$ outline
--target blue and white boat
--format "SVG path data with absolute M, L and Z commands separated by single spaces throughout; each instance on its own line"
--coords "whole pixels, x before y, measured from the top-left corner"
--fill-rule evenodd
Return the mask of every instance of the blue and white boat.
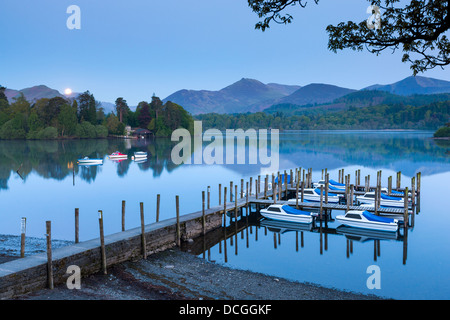
M 350 210 L 344 215 L 340 215 L 336 216 L 336 220 L 340 221 L 342 223 L 347 226 L 368 229 L 384 231 L 397 231 L 399 223 L 397 219 L 390 218 L 377 216 L 373 214 L 368 211 L 356 210 Z
M 289 222 L 306 223 L 313 223 L 313 213 L 296 209 L 287 205 L 275 204 L 270 206 L 267 208 L 259 210 L 261 214 L 266 218 L 276 220 Z
M 79 159 L 78 158 L 77 163 L 83 165 L 99 165 L 103 164 L 103 159 L 92 159 L 88 157 L 83 157 L 85 158 Z
M 328 186 L 329 190 L 336 191 L 345 191 L 345 184 L 342 184 L 333 180 L 329 180 Z M 326 185 L 325 180 L 321 180 L 316 183 L 313 184 L 315 188 L 320 188 L 320 186 L 323 186 L 325 188 Z
M 308 188 L 303 190 L 304 197 L 303 195 L 304 200 L 307 200 L 313 202 L 320 202 L 320 189 L 316 188 L 317 189 Z M 339 203 L 339 195 L 337 194 L 332 193 L 328 192 L 328 203 Z M 295 204 L 297 199 L 293 198 L 295 199 L 289 199 L 288 202 L 290 204 Z M 323 196 L 322 201 L 325 202 L 325 191 L 323 191 Z M 298 196 L 300 200 L 301 198 L 301 194 L 300 192 Z
M 400 208 L 404 207 L 404 198 L 402 197 L 395 197 L 389 196 L 383 193 L 380 193 L 380 201 L 379 205 L 381 206 L 390 207 L 400 207 Z M 356 200 L 363 204 L 371 204 L 373 205 L 375 201 L 375 193 L 376 192 L 372 191 L 370 192 L 366 192 L 364 195 L 356 197 Z

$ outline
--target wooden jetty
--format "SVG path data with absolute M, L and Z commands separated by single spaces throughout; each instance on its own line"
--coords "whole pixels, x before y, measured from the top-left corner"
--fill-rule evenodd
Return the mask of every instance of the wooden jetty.
M 139 257 L 145 258 L 150 254 L 177 246 L 191 239 L 197 238 L 219 228 L 226 227 L 226 217 L 234 218 L 236 231 L 244 227 L 237 224 L 238 212 L 243 208 L 251 209 L 255 205 L 257 209 L 275 203 L 286 204 L 288 199 L 297 198 L 296 207 L 319 210 L 319 222 L 323 212 L 325 219 L 332 210 L 364 210 L 373 211 L 377 214 L 397 214 L 404 215 L 404 227 L 406 233 L 408 228 L 408 216 L 411 212 L 406 196 L 404 208 L 381 208 L 378 200 L 374 207 L 361 206 L 354 202 L 355 196 L 373 188 L 379 198 L 381 187 L 381 170 L 377 174 L 377 185 L 370 188 L 370 177 L 366 176 L 366 183 L 363 187 L 360 182 L 360 170 L 355 171 L 355 184 L 350 184 L 350 175 L 344 175 L 344 169 L 339 171 L 339 181 L 345 184 L 345 191 L 340 193 L 344 202 L 336 204 L 327 202 L 329 175 L 326 169 L 322 171 L 322 177 L 326 182 L 322 201 L 318 203 L 304 201 L 303 190 L 313 184 L 311 169 L 294 168 L 287 172 L 255 177 L 246 182 L 242 178 L 239 185 L 231 181 L 229 186 L 219 184 L 218 193 L 219 197 L 218 205 L 211 207 L 210 198 L 211 187 L 202 192 L 202 210 L 180 216 L 180 197 L 176 195 L 176 216 L 170 219 L 159 221 L 159 215 L 161 195 L 157 194 L 156 222 L 144 224 L 143 203 L 140 203 L 141 226 L 126 231 L 125 224 L 125 201 L 122 201 L 122 231 L 111 235 L 103 235 L 104 214 L 99 209 L 99 220 L 100 238 L 79 242 L 79 210 L 75 208 L 75 245 L 51 250 L 51 222 L 47 220 L 47 252 L 14 260 L 0 265 L 0 299 L 7 299 L 47 287 L 52 288 L 56 285 L 66 282 L 70 276 L 67 272 L 68 268 L 74 265 L 80 267 L 82 276 L 100 272 L 106 274 L 109 266 Z M 406 187 L 402 188 L 400 183 L 401 173 L 397 173 L 397 181 L 396 188 L 392 188 L 392 176 L 388 180 L 389 193 L 393 190 L 402 191 L 406 195 L 411 194 L 412 211 L 420 212 L 420 173 L 411 179 L 411 188 Z M 25 241 L 22 242 L 21 252 L 25 252 Z M 25 228 L 23 228 L 22 238 L 25 238 Z

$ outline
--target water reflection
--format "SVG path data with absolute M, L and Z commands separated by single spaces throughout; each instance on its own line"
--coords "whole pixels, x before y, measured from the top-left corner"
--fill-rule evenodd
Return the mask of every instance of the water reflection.
M 296 167 L 307 162 L 314 171 L 326 168 L 330 170 L 352 165 L 377 168 L 387 166 L 396 171 L 402 171 L 405 175 L 414 176 L 419 166 L 423 175 L 450 171 L 450 145 L 445 141 L 430 139 L 432 133 L 422 132 L 377 132 L 365 131 L 355 132 L 326 131 L 322 132 L 288 132 L 280 135 L 280 168 Z M 8 181 L 12 176 L 16 175 L 26 182 L 29 175 L 34 173 L 45 179 L 63 180 L 71 175 L 87 182 L 94 182 L 101 171 L 101 166 L 80 166 L 75 163 L 78 158 L 87 156 L 91 158 L 105 158 L 115 150 L 132 156 L 135 151 L 148 151 L 148 160 L 137 164 L 141 171 L 152 171 L 154 177 L 160 176 L 164 170 L 171 172 L 180 166 L 171 162 L 171 151 L 176 143 L 164 138 L 154 139 L 123 140 L 119 139 L 95 140 L 31 141 L 0 141 L 0 189 L 8 189 Z M 236 165 L 224 165 L 235 172 L 250 175 L 262 173 L 265 169 L 260 165 Z M 128 159 L 117 163 L 117 177 L 126 177 L 132 161 Z
M 285 237 L 296 243 L 288 246 L 298 253 L 299 248 L 305 248 L 305 234 L 315 234 L 319 252 L 321 256 L 329 249 L 329 235 L 337 235 L 346 239 L 346 255 L 349 259 L 353 253 L 353 242 L 366 244 L 373 243 L 374 250 L 373 261 L 377 261 L 381 254 L 381 241 L 395 241 L 403 243 L 403 251 L 402 262 L 406 265 L 407 251 L 407 234 L 413 227 L 413 222 L 395 232 L 379 231 L 345 226 L 335 223 L 331 212 L 324 220 L 306 224 L 280 221 L 263 218 L 258 211 L 253 211 L 242 208 L 237 220 L 233 214 L 228 216 L 228 223 L 217 229 L 191 242 L 184 243 L 182 249 L 195 255 L 214 261 L 219 257 L 211 255 L 211 251 L 218 247 L 218 254 L 223 256 L 223 261 L 227 264 L 230 252 L 228 246 L 232 247 L 235 256 L 239 255 L 239 237 L 245 241 L 245 247 L 249 249 L 251 241 L 258 242 L 261 233 L 264 237 L 273 238 L 272 246 L 275 251 Z M 410 221 L 415 218 L 412 212 Z M 265 252 L 260 254 L 268 254 L 265 246 Z M 295 233 L 295 237 L 288 236 Z M 276 264 L 280 262 L 272 262 Z

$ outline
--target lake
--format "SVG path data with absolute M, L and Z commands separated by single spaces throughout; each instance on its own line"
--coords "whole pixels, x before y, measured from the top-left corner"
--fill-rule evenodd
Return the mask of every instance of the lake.
M 313 169 L 313 181 L 320 179 L 322 169 L 327 168 L 331 179 L 337 180 L 339 170 L 344 169 L 354 179 L 355 170 L 361 169 L 362 182 L 367 174 L 375 182 L 377 170 L 382 170 L 382 185 L 387 186 L 388 176 L 395 178 L 397 170 L 402 172 L 402 186 L 411 186 L 411 177 L 422 172 L 420 212 L 413 217 L 413 225 L 404 238 L 403 233 L 393 237 L 351 234 L 339 227 L 340 223 L 332 220 L 322 229 L 305 230 L 300 228 L 270 225 L 269 221 L 257 221 L 251 216 L 251 227 L 244 228 L 234 237 L 211 246 L 207 252 L 195 252 L 201 257 L 236 268 L 246 269 L 298 281 L 316 283 L 324 286 L 400 299 L 450 299 L 450 279 L 447 275 L 450 265 L 449 243 L 450 213 L 445 201 L 450 194 L 450 146 L 447 142 L 431 140 L 432 132 L 416 131 L 301 131 L 280 133 L 279 166 L 281 171 L 300 167 Z M 103 210 L 105 235 L 121 231 L 121 201 L 126 200 L 126 229 L 140 226 L 139 203 L 143 201 L 146 224 L 156 220 L 156 195 L 161 194 L 161 220 L 175 217 L 175 196 L 180 195 L 180 214 L 201 210 L 202 192 L 211 187 L 211 206 L 218 205 L 218 185 L 229 186 L 230 180 L 240 185 L 240 180 L 267 174 L 267 167 L 259 164 L 249 165 L 238 164 L 218 165 L 194 164 L 174 164 L 170 156 L 175 144 L 168 139 L 146 140 L 107 140 L 24 141 L 0 141 L 0 235 L 20 235 L 22 216 L 27 218 L 26 235 L 30 237 L 43 238 L 45 233 L 45 221 L 52 220 L 52 239 L 74 241 L 74 209 L 80 208 L 80 241 L 98 238 L 98 210 Z M 139 163 L 129 160 L 115 163 L 105 157 L 115 151 L 130 154 L 142 150 L 149 152 L 148 162 Z M 367 288 L 368 268 L 375 265 L 380 269 L 381 289 Z M 76 160 L 84 156 L 105 158 L 102 166 L 78 166 Z

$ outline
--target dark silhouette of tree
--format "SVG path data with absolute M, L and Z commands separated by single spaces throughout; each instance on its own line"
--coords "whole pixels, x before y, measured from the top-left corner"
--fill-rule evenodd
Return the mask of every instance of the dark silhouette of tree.
M 329 25 L 326 29 L 329 35 L 328 49 L 334 52 L 345 49 L 361 51 L 365 48 L 371 53 L 378 54 L 387 49 L 403 51 L 402 62 L 409 62 L 414 75 L 436 67 L 443 67 L 450 64 L 450 42 L 447 36 L 450 28 L 450 0 L 430 0 L 424 1 L 412 0 L 406 4 L 397 0 L 380 0 L 372 1 L 367 2 L 380 8 L 381 16 L 381 28 L 369 28 L 367 20 L 357 23 L 352 21 L 342 22 L 335 26 Z M 307 2 L 302 0 L 248 0 L 248 4 L 259 17 L 264 19 L 256 24 L 255 28 L 263 31 L 270 27 L 271 22 L 282 24 L 292 23 L 293 18 L 290 14 L 285 12 L 289 7 L 296 6 L 306 7 Z M 319 0 L 313 0 L 318 5 Z

